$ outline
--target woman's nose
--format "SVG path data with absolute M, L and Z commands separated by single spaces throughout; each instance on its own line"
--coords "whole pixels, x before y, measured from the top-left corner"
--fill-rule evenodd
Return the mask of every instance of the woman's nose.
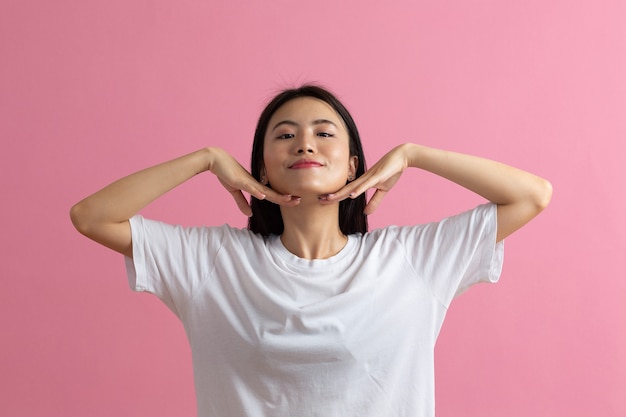
M 313 138 L 312 138 L 308 135 L 303 135 L 300 139 L 296 144 L 296 152 L 299 154 L 315 153 L 315 145 L 313 142 Z
M 301 154 L 308 153 L 314 153 L 314 151 L 312 147 L 307 145 L 308 146 L 300 147 L 298 148 L 297 153 Z

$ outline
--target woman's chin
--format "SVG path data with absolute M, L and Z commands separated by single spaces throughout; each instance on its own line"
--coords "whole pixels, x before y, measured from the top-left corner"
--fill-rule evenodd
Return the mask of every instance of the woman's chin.
M 282 187 L 277 187 L 271 186 L 275 191 L 285 195 L 289 195 L 302 198 L 313 198 L 317 199 L 318 197 L 327 195 L 336 192 L 341 189 L 344 184 L 335 185 L 334 187 L 327 184 L 306 184 L 306 185 Z
M 339 189 L 333 189 L 326 187 L 321 187 L 319 188 L 293 189 L 292 191 L 287 193 L 288 194 L 302 199 L 311 200 L 317 200 L 321 197 L 323 197 L 333 193 Z

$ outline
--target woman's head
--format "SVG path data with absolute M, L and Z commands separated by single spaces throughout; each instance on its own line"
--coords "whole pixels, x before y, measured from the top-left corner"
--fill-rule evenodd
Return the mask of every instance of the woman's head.
M 265 138 L 273 115 L 285 104 L 299 98 L 311 98 L 319 100 L 329 105 L 340 118 L 346 128 L 349 138 L 349 154 L 357 161 L 355 173 L 356 179 L 366 171 L 365 159 L 359 134 L 355 123 L 345 106 L 329 91 L 315 85 L 305 85 L 298 88 L 284 90 L 271 100 L 260 115 L 255 132 L 251 160 L 251 173 L 257 180 L 261 181 L 261 176 L 265 169 L 264 156 Z M 282 234 L 284 226 L 279 206 L 265 200 L 258 200 L 253 198 L 251 202 L 253 215 L 249 219 L 248 228 L 252 231 L 266 236 L 270 234 Z M 339 203 L 339 225 L 343 234 L 362 233 L 367 231 L 367 219 L 363 211 L 366 205 L 365 194 L 353 199 L 347 199 Z

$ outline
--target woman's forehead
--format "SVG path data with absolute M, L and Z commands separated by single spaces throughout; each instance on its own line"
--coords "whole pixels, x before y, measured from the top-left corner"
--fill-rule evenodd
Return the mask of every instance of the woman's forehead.
M 318 98 L 308 97 L 300 97 L 290 100 L 277 109 L 270 119 L 268 126 L 268 130 L 272 130 L 278 124 L 284 123 L 288 124 L 297 125 L 320 124 L 325 122 L 334 124 L 339 128 L 345 128 L 345 123 L 339 114 L 335 111 L 331 105 Z

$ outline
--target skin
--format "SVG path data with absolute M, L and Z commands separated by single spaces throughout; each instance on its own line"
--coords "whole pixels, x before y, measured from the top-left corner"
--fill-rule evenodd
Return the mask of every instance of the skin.
M 97 242 L 127 256 L 133 256 L 129 219 L 152 201 L 196 175 L 208 171 L 215 175 L 232 196 L 241 212 L 248 216 L 252 213 L 244 192 L 254 198 L 265 199 L 279 205 L 285 226 L 281 239 L 286 248 L 297 256 L 308 259 L 328 258 L 339 252 L 347 240 L 338 226 L 338 205 L 341 200 L 356 197 L 370 189 L 375 190 L 364 211 L 371 215 L 407 169 L 414 168 L 425 170 L 454 182 L 497 204 L 497 241 L 502 240 L 526 224 L 548 205 L 552 194 L 552 187 L 548 181 L 532 174 L 492 160 L 408 143 L 397 146 L 391 150 L 358 179 L 347 183 L 348 177 L 354 173 L 357 160 L 349 155 L 348 137 L 342 119 L 325 103 L 313 98 L 298 98 L 285 104 L 272 116 L 265 139 L 264 156 L 266 185 L 257 181 L 235 159 L 221 148 L 209 147 L 140 171 L 118 180 L 74 205 L 69 214 L 78 231 Z M 292 164 L 302 159 L 319 162 L 320 166 L 306 165 L 294 170 Z

